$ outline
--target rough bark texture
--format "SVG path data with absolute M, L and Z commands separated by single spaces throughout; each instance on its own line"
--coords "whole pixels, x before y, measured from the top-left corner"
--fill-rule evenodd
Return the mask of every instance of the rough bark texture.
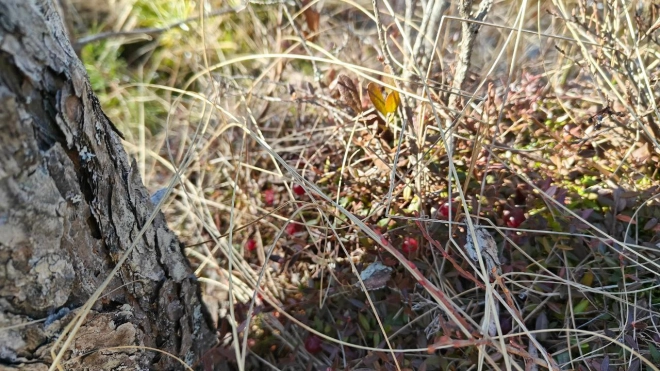
M 130 162 L 111 123 L 104 114 L 90 86 L 86 72 L 71 46 L 58 14 L 50 0 L 0 0 L 0 370 L 46 370 L 51 362 L 50 347 L 64 327 L 111 271 L 117 259 L 131 244 L 154 208 L 138 174 L 135 164 Z M 62 365 L 69 370 L 175 370 L 184 368 L 171 357 L 144 349 L 102 350 L 113 346 L 146 346 L 172 353 L 192 365 L 216 342 L 210 319 L 200 299 L 199 286 L 183 254 L 180 243 L 159 214 L 140 240 L 117 276 L 94 307 L 76 336 Z M 49 320 L 30 323 L 45 318 Z

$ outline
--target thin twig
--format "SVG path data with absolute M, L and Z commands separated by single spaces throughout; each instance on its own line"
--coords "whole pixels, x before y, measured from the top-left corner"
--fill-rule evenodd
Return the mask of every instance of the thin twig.
M 386 210 L 386 214 L 389 214 L 389 210 L 391 202 L 391 197 L 395 184 L 398 161 L 401 147 L 405 132 L 406 127 L 409 120 L 408 115 L 408 107 L 407 100 L 404 95 L 401 100 L 402 123 L 401 132 L 399 136 L 393 164 L 393 170 L 390 177 L 390 184 L 386 200 L 387 205 Z M 374 11 L 374 17 L 376 24 L 377 32 L 382 51 L 384 64 L 391 74 L 397 75 L 392 67 L 394 63 L 391 52 L 387 44 L 383 31 L 377 0 L 372 0 L 372 3 Z M 401 88 L 401 83 L 397 78 L 394 82 L 397 89 L 403 91 Z
M 471 63 L 471 58 L 474 45 L 475 37 L 481 26 L 479 23 L 462 22 L 462 38 L 457 63 L 456 70 L 452 84 L 452 91 L 461 91 L 469 68 Z M 492 6 L 493 0 L 485 0 L 481 3 L 477 14 L 471 18 L 470 9 L 472 4 L 472 0 L 461 0 L 459 7 L 459 13 L 465 20 L 470 19 L 477 21 L 482 21 L 488 14 Z M 448 100 L 448 108 L 455 109 L 458 102 L 458 98 L 455 94 L 450 94 Z
M 426 5 L 426 11 L 423 12 L 423 16 L 421 25 L 416 39 L 413 48 L 412 58 L 414 59 L 418 55 L 423 42 L 423 40 L 426 34 L 426 30 L 429 23 L 431 16 L 431 12 L 427 10 L 433 9 L 434 0 L 430 0 Z M 408 68 L 405 72 L 405 80 L 409 80 L 410 74 Z
M 306 39 L 300 30 L 296 25 L 288 10 L 286 5 L 282 5 L 283 10 L 288 19 L 291 26 L 298 36 L 300 38 L 301 44 L 310 57 L 312 53 L 307 44 Z M 316 64 L 314 60 L 311 60 L 312 67 L 314 72 L 314 80 L 318 83 L 322 79 L 322 75 Z
M 440 32 L 438 26 L 443 15 L 450 6 L 450 2 L 446 0 L 437 0 L 432 8 L 431 15 L 426 32 L 428 38 L 433 39 L 434 35 Z M 434 48 L 427 47 L 422 50 L 421 65 L 422 69 L 427 69 L 424 67 L 431 63 L 431 59 L 433 54 Z

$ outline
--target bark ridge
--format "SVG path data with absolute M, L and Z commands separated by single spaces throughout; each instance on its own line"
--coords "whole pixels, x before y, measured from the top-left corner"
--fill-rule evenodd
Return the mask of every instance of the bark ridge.
M 50 364 L 50 346 L 63 328 L 112 270 L 117 259 L 133 242 L 154 209 L 134 163 L 130 161 L 122 147 L 118 132 L 103 112 L 92 90 L 84 67 L 75 54 L 58 14 L 50 0 L 6 0 L 0 2 L 0 369 L 46 370 Z M 182 246 L 159 213 L 101 298 L 76 336 L 63 365 L 67 370 L 134 369 L 175 370 L 184 368 L 171 357 L 136 347 L 154 347 L 178 356 L 191 366 L 216 342 L 212 323 L 201 300 L 199 285 L 182 251 Z M 115 346 L 136 346 L 128 349 L 102 350 Z

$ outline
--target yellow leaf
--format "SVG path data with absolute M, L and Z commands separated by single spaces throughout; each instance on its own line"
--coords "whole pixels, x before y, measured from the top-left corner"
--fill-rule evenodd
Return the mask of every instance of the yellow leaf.
M 367 87 L 369 96 L 376 110 L 380 112 L 381 114 L 386 115 L 387 113 L 386 109 L 385 100 L 378 85 L 372 82 L 370 82 Z
M 580 283 L 586 286 L 591 286 L 593 282 L 594 279 L 594 275 L 591 271 L 587 271 L 583 276 Z
M 397 91 L 392 91 L 387 97 L 385 104 L 385 109 L 387 113 L 395 113 L 397 109 L 400 104 L 400 99 L 399 95 Z

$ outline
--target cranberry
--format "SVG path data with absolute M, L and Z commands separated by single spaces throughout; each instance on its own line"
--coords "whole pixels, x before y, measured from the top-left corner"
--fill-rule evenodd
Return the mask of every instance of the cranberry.
M 245 245 L 245 248 L 249 251 L 251 252 L 255 250 L 257 246 L 257 244 L 255 240 L 253 239 L 248 239 Z
M 293 192 L 298 196 L 301 196 L 305 194 L 305 190 L 304 189 L 301 185 L 297 184 L 294 184 L 292 188 Z
M 263 195 L 264 201 L 267 206 L 272 206 L 274 202 L 275 198 L 275 191 L 272 189 L 266 189 L 263 193 Z
M 302 227 L 301 225 L 294 223 L 290 223 L 286 225 L 285 232 L 286 230 L 287 234 L 292 235 L 300 231 L 301 231 Z
M 403 242 L 402 251 L 405 253 L 410 253 L 415 252 L 418 248 L 418 244 L 417 240 L 411 237 L 405 237 Z
M 523 210 L 519 208 L 516 208 L 510 211 L 506 209 L 503 214 L 506 225 L 511 228 L 517 228 L 526 220 L 525 215 Z
M 450 206 L 450 202 L 445 202 L 440 206 L 439 211 L 440 216 L 446 219 L 449 217 Z M 451 207 L 452 216 L 455 216 L 457 211 L 455 207 Z

